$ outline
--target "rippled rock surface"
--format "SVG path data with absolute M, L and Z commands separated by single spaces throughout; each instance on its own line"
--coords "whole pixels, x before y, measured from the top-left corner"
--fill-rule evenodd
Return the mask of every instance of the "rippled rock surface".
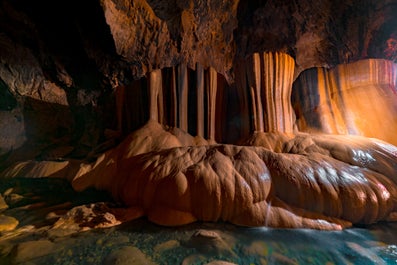
M 397 148 L 382 141 L 352 136 L 313 136 L 301 134 L 286 142 L 280 154 L 262 147 L 223 145 L 190 146 L 170 148 L 138 155 L 124 156 L 117 150 L 105 153 L 90 170 L 79 175 L 71 182 L 75 189 L 80 190 L 92 186 L 110 191 L 114 198 L 130 207 L 137 207 L 154 222 L 163 225 L 181 225 L 199 220 L 208 221 L 227 221 L 238 225 L 284 227 L 302 227 L 322 229 L 339 229 L 355 224 L 368 224 L 387 219 L 396 209 L 396 196 Z M 133 142 L 124 141 L 118 148 L 123 151 L 134 145 Z
M 14 231 L 1 231 L 0 236 L 0 264 L 113 264 L 117 262 L 125 264 L 188 264 L 351 264 L 393 264 L 397 256 L 396 235 L 396 223 L 390 223 L 368 226 L 364 229 L 355 227 L 339 231 L 316 231 L 305 229 L 276 229 L 260 227 L 241 227 L 224 223 L 198 222 L 183 226 L 173 227 L 158 226 L 143 218 L 113 227 L 103 228 L 90 228 L 83 225 L 79 227 L 78 220 L 87 220 L 77 218 L 66 226 L 58 225 L 79 208 L 92 209 L 92 212 L 84 210 L 83 217 L 95 217 L 94 212 L 100 213 L 97 217 L 108 210 L 101 201 L 110 199 L 93 190 L 74 193 L 67 181 L 48 178 L 41 179 L 16 178 L 0 181 L 0 193 L 5 196 L 10 207 L 4 211 L 4 215 L 13 216 L 21 222 Z M 21 200 L 10 200 L 17 195 Z M 90 208 L 89 205 L 98 205 Z
M 278 147 L 278 152 L 259 146 L 242 146 L 218 144 L 206 145 L 197 145 L 192 136 L 165 129 L 155 122 L 150 122 L 125 140 L 119 146 L 104 153 L 92 164 L 79 164 L 67 162 L 30 162 L 17 164 L 4 173 L 7 177 L 45 175 L 45 172 L 51 172 L 53 177 L 68 177 L 74 189 L 80 191 L 92 187 L 110 192 L 115 200 L 123 204 L 125 215 L 135 218 L 146 215 L 154 223 L 168 226 L 181 225 L 197 221 L 225 221 L 244 226 L 259 226 L 325 229 L 341 229 L 356 224 L 370 224 L 383 220 L 392 220 L 396 209 L 396 196 L 397 148 L 383 141 L 355 136 L 317 135 L 299 134 L 285 138 L 273 137 L 263 134 L 257 135 L 285 142 L 269 145 Z M 122 212 L 119 208 L 117 214 L 123 215 Z M 262 143 L 258 139 L 252 143 Z M 75 172 L 73 176 L 69 172 Z

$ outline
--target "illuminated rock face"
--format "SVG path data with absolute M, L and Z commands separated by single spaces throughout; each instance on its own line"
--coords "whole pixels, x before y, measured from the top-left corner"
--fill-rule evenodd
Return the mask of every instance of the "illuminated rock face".
M 397 208 L 397 148 L 385 142 L 357 136 L 325 135 L 309 135 L 294 131 L 294 115 L 289 98 L 291 92 L 295 61 L 288 55 L 281 53 L 257 53 L 239 64 L 235 71 L 236 85 L 227 85 L 213 68 L 205 68 L 198 64 L 194 70 L 185 65 L 149 72 L 145 81 L 137 83 L 137 88 L 147 91 L 147 104 L 141 106 L 149 121 L 136 130 L 127 127 L 126 132 L 133 130 L 118 146 L 101 154 L 93 164 L 70 162 L 27 162 L 18 164 L 4 172 L 4 176 L 47 176 L 68 178 L 75 189 L 79 191 L 92 187 L 110 192 L 115 199 L 125 205 L 125 215 L 134 218 L 146 216 L 155 223 L 168 226 L 183 225 L 197 220 L 208 221 L 226 221 L 237 225 L 324 229 L 341 229 L 356 224 L 369 224 L 382 220 L 392 220 Z M 381 73 L 388 72 L 395 65 L 382 61 L 370 60 L 354 65 L 341 66 L 329 72 L 319 69 L 303 73 L 299 78 L 299 83 L 305 90 L 296 90 L 294 97 L 299 97 L 304 107 L 294 104 L 297 110 L 308 110 L 316 104 L 309 100 L 316 93 L 321 107 L 319 113 L 298 112 L 298 124 L 302 127 L 303 114 L 320 115 L 322 130 L 329 133 L 340 133 L 337 129 L 342 126 L 347 132 L 362 125 L 347 117 L 363 110 L 365 101 L 372 99 L 383 104 L 379 109 L 388 113 L 386 108 L 393 105 L 394 98 L 382 97 L 381 91 L 390 96 L 396 95 L 386 89 L 395 88 L 395 78 Z M 223 127 L 228 117 L 223 108 L 228 102 L 222 97 L 229 88 L 241 96 L 242 102 L 238 106 L 240 118 L 248 121 L 243 122 L 240 135 L 249 136 L 242 140 L 243 145 L 216 144 L 214 140 L 222 141 L 219 131 L 228 133 Z M 117 105 L 118 129 L 122 131 L 126 124 L 136 122 L 127 93 L 134 87 L 118 87 Z M 379 74 L 368 75 L 362 74 L 372 70 Z
M 176 127 L 192 135 L 218 142 L 235 143 L 249 138 L 253 132 L 259 133 L 273 133 L 292 134 L 294 129 L 295 115 L 292 108 L 290 99 L 295 65 L 293 58 L 285 53 L 256 53 L 246 59 L 238 62 L 234 71 L 236 82 L 231 84 L 227 83 L 224 77 L 211 67 L 204 68 L 202 64 L 197 64 L 194 69 L 189 68 L 186 64 L 150 71 L 146 77 L 129 86 L 119 86 L 116 91 L 118 130 L 127 134 L 139 128 L 130 127 L 129 124 L 143 124 L 149 119 L 171 127 Z
M 360 135 L 381 139 L 397 146 L 397 138 L 396 134 L 397 128 L 397 65 L 389 61 L 383 60 L 369 59 L 350 64 L 340 65 L 333 69 L 314 68 L 306 71 L 300 75 L 294 86 L 292 100 L 297 116 L 297 124 L 300 131 Z
M 295 61 L 288 55 L 281 53 L 255 53 L 235 68 L 236 84 L 228 84 L 212 67 L 206 68 L 199 64 L 193 70 L 184 64 L 173 67 L 150 71 L 145 79 L 139 81 L 132 86 L 118 86 L 116 100 L 117 128 L 126 133 L 132 130 L 119 145 L 98 156 L 94 163 L 81 163 L 74 161 L 35 161 L 19 163 L 7 169 L 3 174 L 7 177 L 60 177 L 68 179 L 75 190 L 80 191 L 92 187 L 110 192 L 115 199 L 124 205 L 125 209 L 114 210 L 114 214 L 131 218 L 146 216 L 155 223 L 167 226 L 181 225 L 197 221 L 224 221 L 239 225 L 322 229 L 326 230 L 341 229 L 356 224 L 370 224 L 383 220 L 393 220 L 397 209 L 397 147 L 380 140 L 356 136 L 309 134 L 300 133 L 294 129 L 294 115 L 289 98 L 291 92 Z M 364 88 L 379 102 L 392 103 L 395 98 L 385 98 L 375 93 L 395 86 L 395 77 L 388 79 L 381 73 L 365 79 L 358 74 L 387 65 L 382 61 L 371 61 L 356 65 L 353 75 L 347 66 L 341 66 L 329 72 L 318 70 L 302 74 L 299 80 L 306 94 L 299 95 L 302 103 L 317 91 L 320 102 L 330 100 L 335 109 L 324 109 L 324 113 L 338 112 L 338 116 L 323 115 L 321 125 L 331 131 L 342 123 L 347 130 L 357 123 L 349 123 L 347 110 L 361 110 L 361 94 Z M 237 109 L 239 119 L 245 120 L 240 125 L 241 145 L 216 144 L 223 141 L 222 134 L 234 133 L 224 129 L 229 117 L 227 92 L 242 96 Z M 134 106 L 134 95 L 128 95 L 134 88 L 146 95 L 146 103 L 139 106 Z M 133 113 L 140 109 L 148 120 L 138 129 L 127 127 L 143 117 Z M 305 111 L 297 113 L 300 120 Z M 302 80 L 306 80 L 310 86 L 304 86 Z M 334 86 L 340 90 L 333 91 Z
M 397 208 L 396 172 L 397 168 L 397 148 L 384 142 L 351 136 L 313 136 L 301 134 L 284 143 L 282 153 L 276 153 L 262 147 L 256 147 L 225 145 L 212 145 L 194 146 L 194 142 L 187 146 L 168 148 L 181 145 L 176 137 L 170 138 L 165 137 L 166 132 L 156 123 L 147 124 L 147 130 L 165 134 L 161 138 L 162 144 L 151 145 L 158 138 L 154 137 L 147 141 L 147 149 L 159 150 L 150 152 L 141 152 L 134 148 L 137 143 L 144 144 L 139 139 L 132 137 L 127 139 L 115 149 L 107 152 L 93 165 L 81 168 L 71 185 L 79 191 L 89 187 L 108 190 L 116 200 L 123 202 L 136 217 L 145 215 L 155 223 L 168 226 L 181 225 L 199 220 L 208 221 L 227 221 L 238 225 L 325 229 L 340 229 L 355 224 L 368 224 L 387 219 Z

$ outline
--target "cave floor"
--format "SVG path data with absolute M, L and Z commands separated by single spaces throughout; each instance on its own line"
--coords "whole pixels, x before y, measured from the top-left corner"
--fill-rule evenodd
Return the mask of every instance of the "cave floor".
M 0 264 L 155 264 L 224 264 L 339 264 L 397 264 L 397 223 L 383 223 L 365 227 L 356 227 L 340 231 L 320 231 L 304 229 L 283 229 L 238 227 L 227 223 L 206 223 L 200 222 L 180 227 L 162 227 L 151 223 L 143 218 L 103 228 L 96 228 L 104 220 L 111 223 L 111 219 L 106 214 L 92 216 L 89 227 L 83 227 L 78 212 L 71 218 L 77 223 L 65 222 L 60 225 L 58 220 L 74 207 L 84 205 L 98 205 L 102 202 L 113 203 L 107 194 L 92 190 L 76 193 L 66 181 L 58 179 L 18 179 L 0 179 L 0 192 L 2 196 L 0 203 L 0 228 L 4 230 L 16 219 L 19 223 L 14 230 L 0 232 Z M 95 215 L 94 211 L 80 214 L 86 216 Z

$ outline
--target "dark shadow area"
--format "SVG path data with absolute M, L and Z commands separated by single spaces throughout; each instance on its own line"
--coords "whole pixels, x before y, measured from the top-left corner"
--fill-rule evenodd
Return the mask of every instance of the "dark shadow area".
M 17 101 L 10 91 L 8 87 L 0 77 L 0 111 L 9 111 L 13 109 L 17 106 Z
M 35 225 L 37 228 L 52 222 L 47 217 L 51 210 L 55 210 L 60 214 L 65 213 L 73 207 L 85 204 L 97 202 L 114 202 L 108 193 L 92 189 L 81 192 L 75 192 L 67 180 L 54 178 L 16 178 L 8 179 L 0 178 L 0 194 L 3 194 L 4 199 L 9 208 L 3 213 L 15 217 L 19 222 L 19 226 L 30 225 Z
M 319 107 L 320 99 L 318 88 L 318 73 L 316 68 L 312 68 L 306 70 L 299 75 L 293 83 L 291 95 L 291 100 L 292 106 L 295 112 L 296 118 L 298 120 L 302 118 L 306 120 L 307 124 L 319 130 L 322 130 L 322 125 L 319 119 L 320 115 L 316 112 Z M 310 100 L 306 99 L 310 98 Z

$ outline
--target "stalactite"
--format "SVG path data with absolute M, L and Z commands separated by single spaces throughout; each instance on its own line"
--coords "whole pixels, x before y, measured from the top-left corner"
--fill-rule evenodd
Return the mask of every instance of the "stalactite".
M 149 73 L 149 102 L 150 106 L 149 115 L 150 119 L 158 122 L 161 123 L 163 122 L 163 116 L 164 118 L 163 109 L 163 95 L 162 91 L 163 87 L 162 77 L 162 73 L 160 69 L 158 69 Z
M 261 92 L 262 94 L 261 87 L 262 89 L 261 82 L 261 71 L 260 56 L 258 53 L 254 53 L 250 59 L 252 60 L 252 69 L 248 69 L 248 84 L 250 92 L 253 110 L 253 119 L 254 131 L 259 131 L 264 132 L 263 115 L 263 109 L 261 97 Z
M 179 128 L 187 132 L 188 130 L 188 75 L 187 68 L 186 64 L 180 64 L 178 67 L 178 74 L 177 83 L 178 95 L 177 93 L 178 101 L 178 128 Z
M 195 73 L 184 64 L 173 68 L 152 71 L 148 76 L 116 90 L 118 128 L 130 133 L 118 146 L 103 152 L 93 163 L 61 161 L 32 161 L 10 167 L 5 173 L 6 177 L 47 176 L 67 178 L 78 192 L 88 188 L 105 190 L 127 208 L 115 210 L 122 215 L 134 218 L 146 215 L 149 220 L 161 225 L 181 225 L 196 221 L 221 221 L 247 226 L 266 226 L 294 228 L 339 229 L 356 224 L 369 224 L 394 218 L 397 199 L 396 181 L 397 159 L 397 147 L 381 141 L 361 137 L 330 135 L 291 134 L 293 117 L 289 98 L 294 68 L 293 59 L 286 54 L 276 53 L 255 54 L 236 68 L 236 88 L 211 67 L 206 69 L 199 65 Z M 329 121 L 328 130 L 337 130 L 342 123 L 361 131 L 361 122 L 367 122 L 395 140 L 397 108 L 395 65 L 373 60 L 362 63 L 341 66 L 329 72 L 319 68 L 301 75 L 296 86 L 293 99 L 305 101 L 303 106 L 295 104 L 299 119 L 304 119 L 306 127 L 317 118 L 305 119 L 307 113 L 329 113 L 325 120 L 317 120 L 319 128 Z M 240 135 L 229 130 L 231 117 L 249 117 L 248 113 L 254 117 L 250 140 L 251 146 L 221 144 Z M 219 142 L 216 146 L 200 137 L 192 137 L 191 132 Z M 352 109 L 349 115 L 356 119 L 350 120 L 345 115 L 335 116 Z M 359 117 L 360 111 L 367 110 L 368 106 L 372 107 L 371 111 Z M 242 95 L 241 100 L 246 103 L 237 104 L 238 95 Z M 176 122 L 176 129 L 161 125 L 169 125 Z M 163 115 L 170 105 L 171 112 Z M 252 106 L 250 114 L 248 108 L 250 102 Z M 315 84 L 308 87 L 304 82 Z
M 207 103 L 207 138 L 215 141 L 216 119 L 216 107 L 217 85 L 217 78 L 218 72 L 217 74 L 216 70 L 211 67 L 208 70 L 208 79 L 206 87 Z
M 204 137 L 205 137 L 204 132 L 205 128 L 204 123 L 204 118 L 205 114 L 204 107 L 204 89 L 205 85 L 204 78 L 204 69 L 201 64 L 198 63 L 196 67 L 196 79 L 197 99 L 197 136 Z

